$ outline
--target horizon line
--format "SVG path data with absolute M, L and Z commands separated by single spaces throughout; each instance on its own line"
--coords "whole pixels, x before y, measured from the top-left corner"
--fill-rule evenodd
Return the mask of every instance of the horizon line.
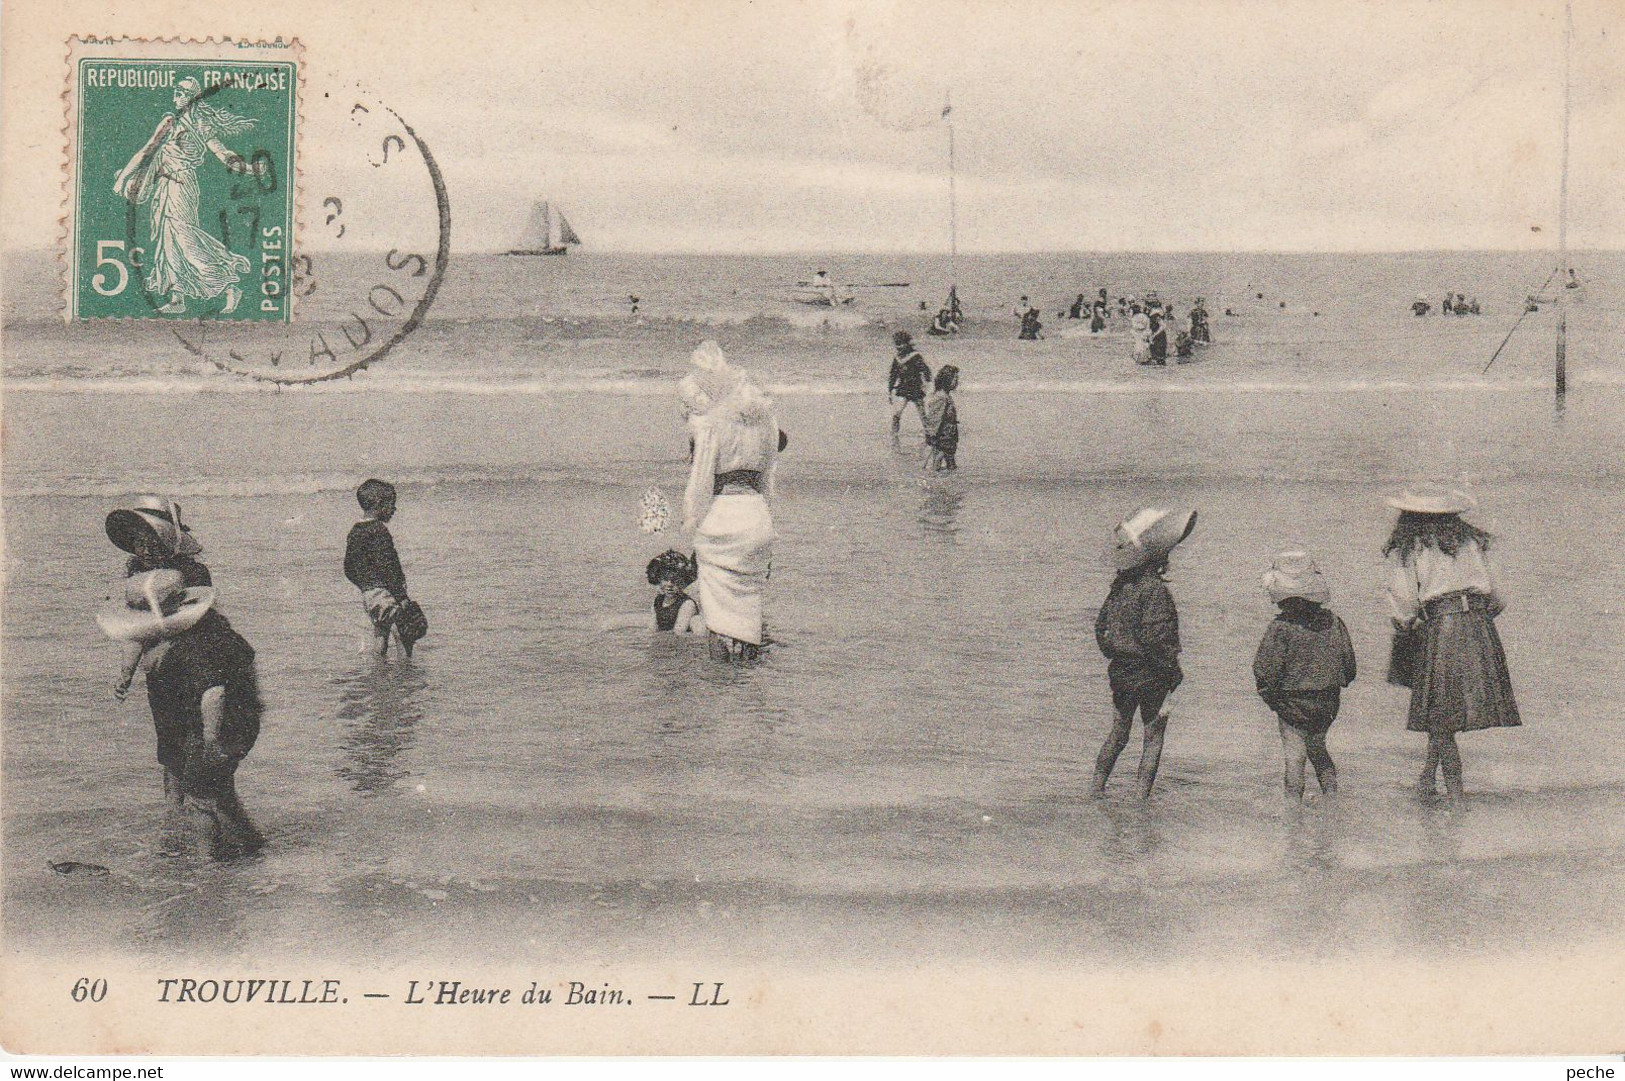
M 1360 255 L 1471 254 L 1562 255 L 1557 249 L 1499 247 L 1401 248 L 1236 248 L 1187 248 L 995 249 L 960 251 L 959 256 L 1184 255 Z M 953 258 L 950 252 L 926 249 L 872 249 L 794 248 L 757 249 L 621 248 L 582 249 L 575 257 L 602 255 L 759 256 L 922 256 Z M 0 255 L 35 254 L 58 257 L 58 250 L 48 247 L 0 246 Z M 452 249 L 451 255 L 504 256 L 511 249 L 485 248 Z M 1625 247 L 1571 246 L 1567 253 L 1625 254 Z M 313 253 L 377 254 L 385 249 L 348 251 L 342 248 L 311 246 L 302 250 Z M 513 256 L 513 258 L 545 258 L 541 256 Z M 547 257 L 569 259 L 568 255 Z

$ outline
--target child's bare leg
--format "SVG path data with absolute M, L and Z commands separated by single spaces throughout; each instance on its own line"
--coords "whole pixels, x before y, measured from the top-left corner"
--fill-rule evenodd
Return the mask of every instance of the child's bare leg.
M 1114 709 L 1112 725 L 1097 757 L 1092 792 L 1093 796 L 1103 796 L 1111 773 L 1119 756 L 1128 743 L 1132 724 L 1132 711 L 1118 712 Z
M 180 778 L 173 770 L 165 768 L 163 772 L 163 785 L 166 802 L 174 808 L 181 808 L 184 798 Z
M 1282 743 L 1284 770 L 1284 795 L 1290 804 L 1301 804 L 1305 789 L 1305 761 L 1307 753 L 1305 734 L 1281 720 L 1278 725 Z
M 1430 733 L 1426 757 L 1421 775 L 1418 782 L 1418 793 L 1424 798 L 1433 796 L 1436 792 L 1436 777 L 1440 763 L 1440 744 L 1438 739 L 1435 735 Z
M 1163 748 L 1168 716 L 1166 711 L 1159 710 L 1152 719 L 1144 722 L 1142 753 L 1137 773 L 1138 794 L 1141 799 L 1147 799 L 1151 796 Z
M 1444 778 L 1447 798 L 1453 801 L 1462 799 L 1464 792 L 1464 781 L 1462 764 L 1454 733 L 1440 733 L 1435 737 L 1439 744 L 1439 758 Z
M 1338 781 L 1336 768 L 1326 746 L 1326 733 L 1305 734 L 1304 741 L 1307 755 L 1323 794 L 1328 797 L 1336 796 L 1338 788 Z

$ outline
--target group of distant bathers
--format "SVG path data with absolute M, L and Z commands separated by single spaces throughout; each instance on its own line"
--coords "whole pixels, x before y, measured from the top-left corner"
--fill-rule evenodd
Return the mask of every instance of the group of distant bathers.
M 1477 297 L 1469 297 L 1461 293 L 1446 291 L 1440 305 L 1440 314 L 1467 315 L 1477 315 L 1482 313 Z M 1420 294 L 1411 306 L 1414 314 L 1419 317 L 1428 315 L 1432 308 L 1424 293 Z
M 1125 320 L 1133 343 L 1133 359 L 1143 365 L 1165 365 L 1171 354 L 1181 362 L 1189 361 L 1196 347 L 1212 343 L 1212 336 L 1204 297 L 1196 297 L 1186 321 L 1181 321 L 1173 306 L 1162 301 L 1156 290 L 1147 291 L 1143 297 L 1132 294 L 1117 297 L 1115 305 L 1109 300 L 1108 289 L 1101 287 L 1092 301 L 1080 292 L 1069 309 L 1057 313 L 1060 318 L 1079 320 L 1087 318 L 1091 335 L 1104 332 L 1112 318 Z

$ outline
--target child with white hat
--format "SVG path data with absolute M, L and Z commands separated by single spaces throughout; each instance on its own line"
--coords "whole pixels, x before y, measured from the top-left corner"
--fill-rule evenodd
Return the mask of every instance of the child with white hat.
M 1356 678 L 1356 658 L 1344 621 L 1328 609 L 1329 591 L 1317 564 L 1306 552 L 1296 550 L 1280 552 L 1262 578 L 1263 588 L 1280 610 L 1263 635 L 1253 666 L 1259 695 L 1277 716 L 1283 751 L 1285 793 L 1291 804 L 1301 803 L 1305 791 L 1305 759 L 1311 764 L 1324 795 L 1330 797 L 1337 793 L 1337 772 L 1326 746 L 1326 736 L 1340 709 L 1340 691 Z
M 1168 715 L 1167 698 L 1183 680 L 1178 658 L 1180 647 L 1177 611 L 1163 575 L 1172 550 L 1193 532 L 1197 512 L 1151 508 L 1142 508 L 1117 525 L 1103 559 L 1118 571 L 1095 624 L 1097 643 L 1109 662 L 1108 675 L 1114 706 L 1113 724 L 1097 757 L 1092 794 L 1102 796 L 1117 759 L 1126 746 L 1137 711 L 1144 725 L 1144 744 L 1137 774 L 1139 797 L 1149 798 L 1158 770 Z

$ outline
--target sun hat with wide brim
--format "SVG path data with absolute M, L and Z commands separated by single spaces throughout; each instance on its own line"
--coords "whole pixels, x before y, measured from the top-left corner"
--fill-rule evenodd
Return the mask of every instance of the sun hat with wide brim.
M 181 572 L 165 569 L 132 576 L 127 582 L 124 599 L 113 602 L 96 615 L 97 623 L 109 637 L 119 641 L 134 641 L 147 644 L 174 637 L 191 629 L 210 611 L 215 602 L 215 591 L 208 587 L 186 587 Z
M 202 546 L 193 536 L 191 530 L 182 517 L 180 504 L 172 499 L 155 495 L 144 495 L 137 498 L 132 507 L 136 512 L 147 515 L 154 515 L 173 524 L 179 530 L 178 545 L 175 554 L 186 556 L 198 555 L 202 550 Z
M 1322 605 L 1329 601 L 1329 589 L 1315 560 L 1302 550 L 1282 551 L 1273 558 L 1271 567 L 1262 576 L 1262 585 L 1272 602 L 1278 603 L 1288 598 L 1296 597 Z
M 1436 483 L 1425 483 L 1408 486 L 1399 495 L 1384 500 L 1389 507 L 1403 511 L 1424 514 L 1460 514 L 1473 510 L 1477 505 L 1476 500 L 1470 495 L 1459 489 Z
M 110 541 L 122 550 L 135 555 L 142 539 L 152 542 L 169 555 L 192 556 L 202 551 L 201 546 L 180 522 L 178 508 L 172 502 L 154 497 L 142 497 L 135 509 L 122 509 L 111 512 L 105 520 L 105 531 Z M 144 505 L 150 502 L 160 502 L 168 505 L 158 509 Z
M 1193 532 L 1197 516 L 1196 510 L 1175 510 L 1153 507 L 1137 509 L 1114 528 L 1111 539 L 1102 554 L 1104 563 L 1120 571 L 1130 570 L 1146 564 L 1160 561 Z

